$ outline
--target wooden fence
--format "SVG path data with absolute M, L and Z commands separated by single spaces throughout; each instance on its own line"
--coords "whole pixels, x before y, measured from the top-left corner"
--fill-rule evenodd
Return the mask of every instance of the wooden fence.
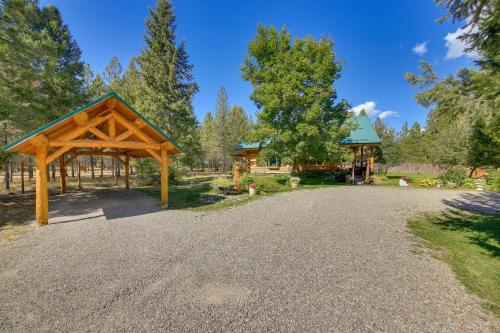
M 399 172 L 420 173 L 442 173 L 446 171 L 448 169 L 431 164 L 404 163 L 403 164 L 396 166 L 390 167 L 386 170 L 389 172 Z

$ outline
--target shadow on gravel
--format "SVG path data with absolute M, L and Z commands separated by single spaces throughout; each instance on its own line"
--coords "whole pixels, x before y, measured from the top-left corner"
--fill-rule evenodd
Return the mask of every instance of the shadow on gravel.
M 101 189 L 97 190 L 74 192 L 56 196 L 53 201 L 49 205 L 49 224 L 54 224 L 75 222 L 103 217 L 107 220 L 110 220 L 134 216 L 144 215 L 160 211 L 161 209 L 157 202 L 146 195 L 137 191 L 120 189 Z
M 460 198 L 456 199 L 448 200 L 446 199 L 442 202 L 451 208 L 455 209 L 459 209 L 476 212 L 493 215 L 500 214 L 500 193 L 492 192 L 485 192 L 483 193 L 464 193 L 460 195 Z

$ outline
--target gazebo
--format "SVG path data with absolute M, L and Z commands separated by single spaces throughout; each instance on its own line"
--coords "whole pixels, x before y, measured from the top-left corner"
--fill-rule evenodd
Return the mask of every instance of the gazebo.
M 352 182 L 355 183 L 357 167 L 361 171 L 365 170 L 364 178 L 367 183 L 369 180 L 370 174 L 374 174 L 374 147 L 381 144 L 381 141 L 370 121 L 368 117 L 364 115 L 354 117 L 347 119 L 352 125 L 354 129 L 350 132 L 348 137 L 340 141 L 339 144 L 351 149 L 353 152 L 354 156 L 352 164 Z M 363 161 L 364 149 L 365 147 L 370 149 L 370 155 L 366 162 L 366 169 L 363 165 Z M 357 154 L 359 150 L 360 153 L 359 158 Z M 359 159 L 360 160 L 359 167 L 357 161 Z M 363 177 L 361 174 L 361 180 Z
M 113 156 L 122 160 L 125 166 L 125 187 L 129 189 L 129 164 L 130 158 L 139 158 L 152 157 L 158 160 L 161 166 L 161 207 L 167 207 L 168 197 L 168 168 L 171 161 L 168 156 L 185 152 L 173 139 L 151 124 L 148 120 L 114 92 L 112 92 L 49 123 L 3 147 L 6 150 L 36 156 L 36 223 L 41 224 L 48 224 L 48 192 L 47 165 L 59 158 L 62 194 L 66 191 L 66 170 L 65 166 L 70 160 L 83 155 L 100 155 Z

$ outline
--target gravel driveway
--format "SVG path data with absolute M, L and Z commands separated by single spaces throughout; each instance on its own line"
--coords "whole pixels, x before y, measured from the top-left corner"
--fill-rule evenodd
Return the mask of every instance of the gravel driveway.
M 66 195 L 52 203 L 51 224 L 27 234 L 0 249 L 0 331 L 306 331 L 483 332 L 498 324 L 455 279 L 448 266 L 420 250 L 414 237 L 407 233 L 405 220 L 417 211 L 457 207 L 498 210 L 500 196 L 453 191 L 368 187 L 338 187 L 316 190 L 303 190 L 281 194 L 238 207 L 216 212 L 160 211 L 155 201 L 133 190 L 88 192 Z

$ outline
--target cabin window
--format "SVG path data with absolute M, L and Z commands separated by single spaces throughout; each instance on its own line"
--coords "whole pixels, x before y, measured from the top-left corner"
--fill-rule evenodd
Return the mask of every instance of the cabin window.
M 280 162 L 281 162 L 279 158 L 277 157 L 275 157 L 267 161 L 268 167 L 275 168 L 279 168 L 280 166 Z

